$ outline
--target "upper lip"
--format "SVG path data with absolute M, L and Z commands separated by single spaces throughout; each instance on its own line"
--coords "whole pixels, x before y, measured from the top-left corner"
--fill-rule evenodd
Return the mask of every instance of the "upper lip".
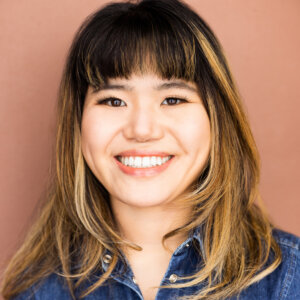
M 115 156 L 118 156 L 153 156 L 159 156 L 163 157 L 165 156 L 169 156 L 172 154 L 160 151 L 148 150 L 139 150 L 131 149 L 133 150 L 129 150 L 121 152 Z

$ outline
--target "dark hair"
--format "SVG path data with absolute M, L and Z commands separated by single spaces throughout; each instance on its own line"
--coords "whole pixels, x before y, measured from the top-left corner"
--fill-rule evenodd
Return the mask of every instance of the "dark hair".
M 72 75 L 69 82 L 81 101 L 81 112 L 88 85 L 92 85 L 95 89 L 105 82 L 110 78 L 123 77 L 127 78 L 132 72 L 149 70 L 150 69 L 164 78 L 169 79 L 174 77 L 196 82 L 199 86 L 202 99 L 207 99 L 208 89 L 222 93 L 223 89 L 211 66 L 202 44 L 197 41 L 198 37 L 194 34 L 196 29 L 202 34 L 214 54 L 218 59 L 219 67 L 224 73 L 229 84 L 233 86 L 233 82 L 220 46 L 216 38 L 206 23 L 184 3 L 178 1 L 168 0 L 164 1 L 146 0 L 135 4 L 128 2 L 110 4 L 90 16 L 83 24 L 77 34 L 70 53 L 67 70 Z

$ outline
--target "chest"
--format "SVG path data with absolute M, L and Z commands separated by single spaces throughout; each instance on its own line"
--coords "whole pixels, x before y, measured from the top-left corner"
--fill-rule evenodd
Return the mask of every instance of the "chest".
M 134 281 L 138 286 L 142 293 L 145 300 L 154 300 L 156 295 L 158 291 L 158 287 L 161 283 L 168 268 L 169 262 L 170 264 L 171 255 L 167 254 L 163 255 L 154 254 L 154 256 L 152 252 L 152 255 L 141 254 L 129 259 L 129 263 L 131 268 L 134 275 Z

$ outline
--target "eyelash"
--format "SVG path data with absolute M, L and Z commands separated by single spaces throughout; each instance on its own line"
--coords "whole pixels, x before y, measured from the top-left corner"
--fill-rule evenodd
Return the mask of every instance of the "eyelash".
M 96 102 L 99 104 L 106 105 L 110 102 L 111 103 L 116 100 L 119 101 L 124 102 L 124 101 L 117 98 L 112 97 L 108 97 L 110 98 L 101 99 Z M 173 99 L 181 101 L 181 103 L 185 103 L 189 102 L 186 98 L 182 97 L 166 97 L 163 102 L 167 100 Z M 110 104 L 110 105 L 107 106 L 116 107 L 120 107 L 125 106 L 127 105 L 117 105 L 115 106 Z M 181 104 L 177 102 L 176 104 L 171 104 L 167 106 L 174 106 L 179 104 Z

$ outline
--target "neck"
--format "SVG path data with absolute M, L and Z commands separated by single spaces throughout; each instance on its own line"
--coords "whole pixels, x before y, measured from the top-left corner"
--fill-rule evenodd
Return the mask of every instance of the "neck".
M 164 249 L 162 243 L 162 239 L 165 234 L 185 224 L 189 214 L 190 214 L 190 210 L 177 207 L 174 205 L 170 205 L 150 207 L 134 207 L 117 200 L 111 199 L 112 207 L 113 212 L 122 237 L 129 242 L 136 244 L 144 249 L 141 251 Z M 169 238 L 166 241 L 166 245 L 172 252 L 187 238 L 187 234 L 180 234 Z

